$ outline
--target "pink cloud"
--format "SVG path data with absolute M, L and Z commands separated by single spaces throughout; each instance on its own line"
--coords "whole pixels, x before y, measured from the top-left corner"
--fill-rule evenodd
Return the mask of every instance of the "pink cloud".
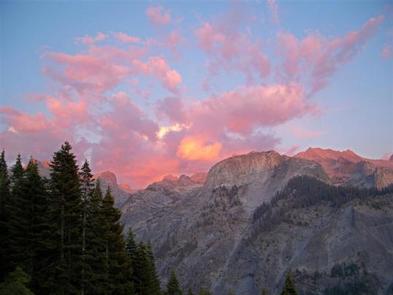
M 251 40 L 250 36 L 245 32 L 240 31 L 236 25 L 242 21 L 242 17 L 233 12 L 233 13 L 224 17 L 216 22 L 205 22 L 194 31 L 200 47 L 209 57 L 209 70 L 211 74 L 216 74 L 225 71 L 237 71 L 243 74 L 249 82 L 256 76 L 260 78 L 266 78 L 270 73 L 270 64 L 268 59 L 265 55 L 262 50 L 261 42 L 257 40 Z
M 146 63 L 136 60 L 134 61 L 134 65 L 138 70 L 147 75 L 153 76 L 160 80 L 164 86 L 169 90 L 173 92 L 177 92 L 178 88 L 182 81 L 181 75 L 175 70 L 170 68 L 170 67 L 164 58 L 156 56 L 150 58 Z
M 170 23 L 171 19 L 171 17 L 169 11 L 160 6 L 149 6 L 146 11 L 146 15 L 147 15 L 151 23 L 153 23 L 155 25 L 166 25 Z
M 141 41 L 140 38 L 133 36 L 127 34 L 122 32 L 116 32 L 118 33 L 114 33 L 115 38 L 120 41 L 124 43 L 139 43 Z
M 0 112 L 2 119 L 8 126 L 8 131 L 15 133 L 33 133 L 39 131 L 44 130 L 48 128 L 48 123 L 46 119 L 42 113 L 34 115 L 29 115 L 21 112 L 9 107 L 0 107 Z
M 283 55 L 284 59 L 282 66 L 282 73 L 285 78 L 290 81 L 298 81 L 309 87 L 310 93 L 316 92 L 325 86 L 329 78 L 336 72 L 338 67 L 348 62 L 362 48 L 369 38 L 373 36 L 384 19 L 383 15 L 369 19 L 358 31 L 350 32 L 343 36 L 329 39 L 317 34 L 310 34 L 300 40 L 290 33 L 280 33 L 278 36 L 278 45 Z
M 255 128 L 263 126 L 266 127 L 279 125 L 291 119 L 302 116 L 309 113 L 314 113 L 317 111 L 316 107 L 306 100 L 302 87 L 294 83 L 289 85 L 253 86 L 245 87 L 232 91 L 226 92 L 218 96 L 211 97 L 195 105 L 193 110 L 190 110 L 192 118 L 191 122 L 201 122 L 201 131 L 209 126 L 215 126 L 216 129 L 219 126 L 228 131 L 244 135 L 250 134 Z
M 101 32 L 100 32 L 94 37 L 87 35 L 86 36 L 77 38 L 77 42 L 78 41 L 83 44 L 90 46 L 94 45 L 97 42 L 102 41 L 106 39 L 107 39 L 107 35 Z

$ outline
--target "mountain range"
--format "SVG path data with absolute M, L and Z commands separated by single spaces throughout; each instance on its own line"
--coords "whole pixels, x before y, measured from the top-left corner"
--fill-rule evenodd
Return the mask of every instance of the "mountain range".
M 287 272 L 291 272 L 301 294 L 393 294 L 393 160 L 373 160 L 364 158 L 349 150 L 343 151 L 315 148 L 311 148 L 292 157 L 280 154 L 274 151 L 256 152 L 231 157 L 216 164 L 206 174 L 169 176 L 140 190 L 127 192 L 119 186 L 113 173 L 106 172 L 98 176 L 103 184 L 111 187 L 117 203 L 123 214 L 122 220 L 126 229 L 131 227 L 139 240 L 152 244 L 159 274 L 165 283 L 171 270 L 176 270 L 182 286 L 196 290 L 201 287 L 210 289 L 215 295 L 224 295 L 231 291 L 238 295 L 259 294 L 264 287 L 272 294 L 277 294 L 282 286 Z

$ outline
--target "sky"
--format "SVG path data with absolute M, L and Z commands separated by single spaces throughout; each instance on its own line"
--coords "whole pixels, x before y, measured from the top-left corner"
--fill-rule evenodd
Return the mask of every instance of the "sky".
M 25 160 L 32 156 L 39 160 L 49 160 L 65 140 L 71 143 L 79 161 L 89 160 L 94 171 L 114 171 L 121 183 L 140 188 L 169 174 L 178 175 L 207 171 L 214 163 L 232 155 L 273 149 L 284 154 L 293 155 L 311 146 L 341 150 L 350 149 L 367 158 L 385 158 L 393 152 L 393 6 L 391 1 L 168 1 L 4 1 L 0 1 L 0 148 L 6 151 L 7 159 L 12 162 L 19 152 Z

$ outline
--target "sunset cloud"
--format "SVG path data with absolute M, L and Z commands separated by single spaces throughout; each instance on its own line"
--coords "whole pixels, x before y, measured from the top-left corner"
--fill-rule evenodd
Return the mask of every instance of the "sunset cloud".
M 77 38 L 79 43 L 75 50 L 47 49 L 43 55 L 43 70 L 48 86 L 45 93 L 35 95 L 31 102 L 41 111 L 23 111 L 13 107 L 0 107 L 0 148 L 5 148 L 11 158 L 20 153 L 47 161 L 66 139 L 72 143 L 80 160 L 87 156 L 96 172 L 110 170 L 117 174 L 119 179 L 135 188 L 140 188 L 168 174 L 192 173 L 198 171 L 205 171 L 215 162 L 231 155 L 257 150 L 277 149 L 282 142 L 275 132 L 279 126 L 285 125 L 296 139 L 309 139 L 324 135 L 321 131 L 293 126 L 293 120 L 310 116 L 318 116 L 326 109 L 312 95 L 325 87 L 341 66 L 349 62 L 375 34 L 383 21 L 383 16 L 371 18 L 358 29 L 333 37 L 314 32 L 301 37 L 293 33 L 280 31 L 280 27 L 274 24 L 275 32 L 268 37 L 260 33 L 259 23 L 253 21 L 253 14 L 240 9 L 232 9 L 218 16 L 193 22 L 191 27 L 181 28 L 168 10 L 160 6 L 149 6 L 145 12 L 148 20 L 157 27 L 151 30 L 157 34 L 150 37 L 127 32 L 109 31 Z M 277 1 L 267 0 L 273 22 L 279 22 Z M 212 86 L 213 90 L 206 93 L 199 89 L 204 82 Z M 299 149 L 297 145 L 285 150 L 291 154 Z M 380 54 L 385 58 L 392 53 L 387 49 Z
M 343 36 L 334 38 L 327 38 L 317 33 L 309 34 L 301 40 L 290 33 L 279 33 L 278 38 L 279 47 L 284 57 L 284 61 L 282 65 L 282 72 L 284 77 L 290 81 L 300 81 L 309 88 L 310 93 L 316 92 L 326 86 L 329 78 L 337 71 L 338 67 L 350 61 L 359 51 L 364 46 L 368 39 L 373 36 L 384 19 L 383 15 L 369 19 L 359 30 L 350 32 Z
M 214 22 L 205 22 L 196 29 L 195 32 L 200 48 L 206 53 L 209 58 L 209 63 L 208 65 L 210 74 L 217 74 L 223 71 L 236 71 L 242 73 L 249 82 L 256 78 L 265 78 L 270 74 L 271 68 L 269 60 L 263 51 L 261 41 L 257 40 L 252 40 L 247 33 L 240 30 L 240 26 L 235 26 L 243 21 L 244 16 L 234 11 Z
M 149 6 L 146 11 L 146 14 L 151 22 L 156 25 L 166 25 L 170 23 L 171 19 L 171 17 L 169 11 L 164 8 L 160 6 Z

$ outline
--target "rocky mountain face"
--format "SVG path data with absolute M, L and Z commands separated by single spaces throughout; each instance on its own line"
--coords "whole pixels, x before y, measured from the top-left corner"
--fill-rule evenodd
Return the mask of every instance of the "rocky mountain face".
M 120 207 L 129 197 L 132 190 L 126 186 L 118 185 L 117 178 L 115 174 L 109 171 L 106 171 L 94 176 L 95 178 L 100 180 L 101 184 L 101 188 L 104 193 L 109 186 L 115 201 L 115 206 Z M 40 173 L 41 177 L 49 178 L 50 174 L 49 161 L 37 161 L 38 168 Z
M 376 196 L 378 190 L 361 192 L 362 199 L 345 197 L 351 192 L 343 192 L 341 198 L 347 202 L 328 201 L 323 199 L 324 191 L 333 191 L 336 184 L 351 184 L 361 187 L 386 187 L 393 182 L 391 167 L 382 161 L 364 159 L 351 152 L 330 152 L 326 155 L 300 154 L 295 157 L 289 157 L 271 151 L 267 152 L 253 152 L 245 155 L 235 156 L 218 163 L 209 170 L 205 181 L 193 181 L 193 177 L 168 177 L 132 194 L 121 208 L 125 227 L 132 227 L 138 239 L 152 243 L 160 276 L 165 283 L 171 269 L 175 269 L 183 286 L 197 290 L 202 287 L 209 288 L 216 295 L 227 294 L 231 290 L 240 295 L 259 294 L 262 288 L 268 288 L 272 294 L 277 294 L 282 285 L 286 272 L 292 271 L 302 294 L 328 294 L 338 286 L 345 288 L 363 288 L 361 282 L 366 281 L 376 293 L 355 293 L 360 294 L 388 294 L 388 289 L 393 287 L 393 195 L 386 194 Z M 312 177 L 326 186 L 315 191 L 302 206 L 293 205 L 290 201 L 292 191 L 287 190 L 288 183 L 299 175 Z M 274 205 L 268 215 L 258 213 L 265 207 Z M 277 193 L 286 191 L 286 196 L 277 201 Z M 307 194 L 307 189 L 304 194 L 293 198 L 298 199 Z
M 350 150 L 342 151 L 335 151 L 330 149 L 310 148 L 309 149 L 296 155 L 296 157 L 317 162 L 321 165 L 328 175 L 332 183 L 338 185 L 351 185 L 365 187 L 376 187 L 381 189 L 387 185 L 393 182 L 393 161 L 385 160 L 376 160 L 363 158 Z

